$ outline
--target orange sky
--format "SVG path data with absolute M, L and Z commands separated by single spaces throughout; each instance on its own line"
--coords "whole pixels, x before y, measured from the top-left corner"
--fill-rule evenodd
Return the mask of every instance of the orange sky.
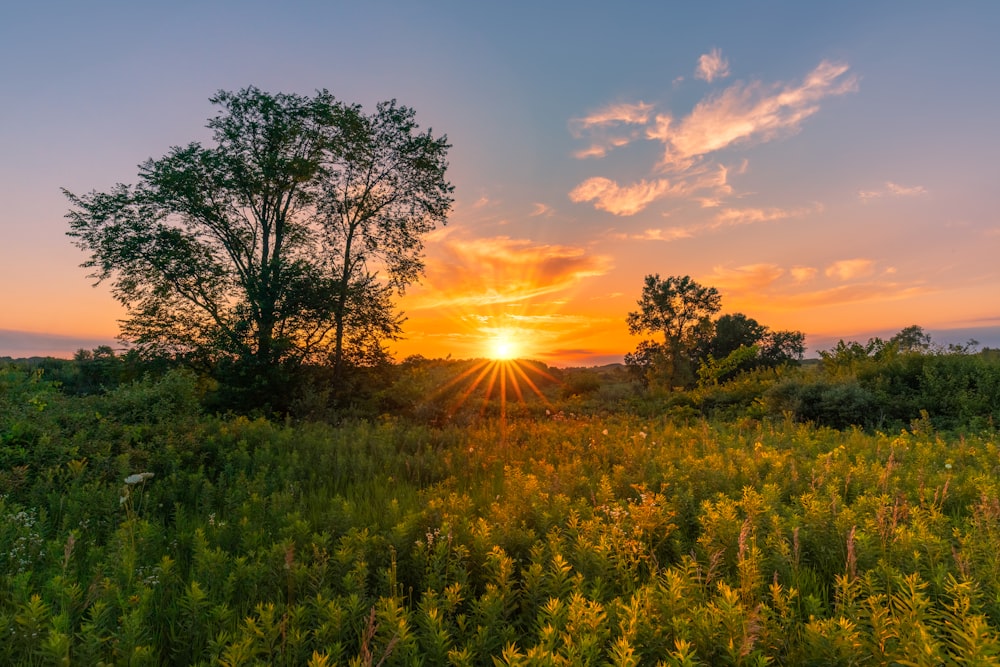
M 367 108 L 390 97 L 416 109 L 418 123 L 450 138 L 449 177 L 456 186 L 456 205 L 448 225 L 427 238 L 427 275 L 400 300 L 406 338 L 392 346 L 397 356 L 470 357 L 488 355 L 491 340 L 501 333 L 517 341 L 524 356 L 562 366 L 620 361 L 638 342 L 624 326 L 647 274 L 687 275 L 722 292 L 724 312 L 740 311 L 773 328 L 802 330 L 813 353 L 840 338 L 866 339 L 917 323 L 949 343 L 971 337 L 1000 348 L 1000 191 L 994 183 L 1000 144 L 994 114 L 1000 103 L 1000 43 L 995 38 L 1000 6 L 931 3 L 817 3 L 637 3 L 627 12 L 585 1 L 570 9 L 528 2 L 498 5 L 444 1 L 425 8 L 399 2 L 344 7 L 306 1 L 250 12 L 227 0 L 207 6 L 137 6 L 129 13 L 102 1 L 53 13 L 27 2 L 15 7 L 0 28 L 0 67 L 10 103 L 0 107 L 0 253 L 0 355 L 57 354 L 113 341 L 122 309 L 78 267 L 85 258 L 65 237 L 67 203 L 58 188 L 80 193 L 136 181 L 137 164 L 190 141 L 206 139 L 211 94 L 252 84 L 265 90 L 310 93 L 320 87 Z

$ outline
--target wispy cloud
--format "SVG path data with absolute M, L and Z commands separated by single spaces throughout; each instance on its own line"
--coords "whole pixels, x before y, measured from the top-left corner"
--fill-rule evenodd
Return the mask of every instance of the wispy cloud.
M 535 202 L 533 205 L 533 209 L 529 216 L 530 217 L 552 217 L 556 211 L 549 206 L 542 203 Z
M 641 102 L 633 103 L 618 103 L 609 105 L 583 117 L 571 119 L 569 123 L 570 130 L 574 137 L 581 138 L 585 133 L 590 137 L 591 145 L 574 153 L 575 157 L 582 159 L 596 157 L 603 157 L 611 150 L 628 144 L 642 137 L 641 129 L 633 126 L 642 126 L 648 124 L 654 105 Z
M 658 164 L 650 166 L 651 175 L 630 186 L 602 176 L 589 178 L 570 192 L 573 202 L 593 201 L 596 208 L 618 215 L 634 215 L 659 199 L 669 196 L 690 196 L 708 207 L 721 206 L 720 198 L 733 192 L 727 180 L 727 168 L 713 161 L 709 156 L 737 146 L 766 142 L 799 131 L 804 120 L 818 112 L 821 100 L 857 90 L 857 77 L 851 74 L 846 64 L 823 61 L 800 82 L 788 84 L 766 84 L 760 81 L 738 82 L 704 99 L 684 118 L 676 119 L 669 113 L 655 113 L 654 105 L 645 102 L 612 105 L 570 123 L 571 130 L 577 138 L 589 137 L 591 144 L 576 153 L 577 157 L 602 157 L 610 150 L 641 138 L 663 144 L 663 154 Z M 699 71 L 706 80 L 714 80 L 728 73 L 728 64 L 716 48 L 699 61 Z M 656 172 L 670 174 L 670 184 Z M 744 159 L 740 174 L 747 169 Z
M 895 271 L 887 269 L 877 273 L 876 261 L 868 259 L 852 259 L 834 262 L 823 272 L 826 278 L 819 277 L 818 268 L 797 265 L 787 269 L 774 263 L 762 263 L 733 267 L 716 266 L 703 281 L 719 288 L 727 302 L 738 307 L 765 302 L 769 308 L 784 309 L 796 309 L 874 300 L 897 300 L 927 293 L 933 289 L 920 282 L 902 281 L 894 277 Z
M 858 195 L 861 200 L 866 202 L 869 200 L 885 196 L 902 197 L 914 196 L 926 194 L 927 190 L 922 186 L 903 186 L 887 180 L 883 188 L 859 191 Z
M 661 178 L 650 182 L 643 180 L 629 186 L 621 186 L 608 178 L 600 177 L 593 177 L 581 183 L 568 194 L 573 202 L 595 201 L 595 208 L 607 211 L 615 215 L 624 216 L 632 215 L 641 211 L 651 202 L 661 198 L 669 193 L 671 188 L 669 181 Z
M 833 263 L 826 268 L 825 275 L 842 281 L 847 281 L 862 277 L 870 276 L 874 271 L 874 261 L 870 259 L 860 258 L 840 260 Z
M 784 269 L 774 264 L 768 263 L 760 263 L 731 268 L 716 266 L 707 281 L 725 293 L 729 291 L 739 292 L 750 291 L 758 292 L 770 286 L 781 278 L 785 273 Z
M 823 61 L 798 85 L 766 85 L 760 82 L 736 83 L 717 95 L 698 103 L 690 114 L 678 123 L 668 115 L 657 115 L 653 125 L 647 132 L 648 137 L 662 142 L 665 148 L 661 166 L 668 169 L 686 168 L 691 160 L 729 147 L 735 144 L 769 141 L 783 134 L 797 132 L 805 119 L 819 111 L 819 102 L 824 98 L 857 90 L 857 77 L 847 75 L 848 65 Z
M 461 239 L 445 236 L 438 239 L 434 253 L 428 255 L 425 281 L 434 295 L 429 302 L 420 303 L 418 307 L 465 306 L 514 303 L 568 289 L 587 278 L 601 275 L 611 268 L 609 257 L 589 253 L 582 247 L 535 243 L 527 240 L 504 237 Z
M 640 233 L 622 236 L 618 238 L 629 238 L 635 240 L 675 241 L 680 239 L 691 238 L 699 234 L 710 232 L 727 227 L 777 221 L 806 215 L 822 208 L 818 205 L 811 208 L 786 209 L 778 208 L 746 208 L 742 209 L 730 208 L 721 209 L 710 221 L 683 226 L 677 226 L 661 229 L 647 229 Z
M 818 272 L 818 271 L 815 267 L 799 266 L 792 266 L 789 271 L 791 276 L 795 282 L 800 283 L 807 282 L 815 278 Z
M 726 77 L 730 74 L 728 61 L 722 56 L 721 49 L 714 48 L 708 53 L 700 56 L 695 72 L 695 77 L 710 82 L 716 79 Z
M 655 105 L 641 102 L 633 103 L 617 103 L 608 105 L 581 118 L 577 118 L 570 121 L 570 126 L 577 131 L 600 126 L 611 126 L 623 124 L 646 124 Z

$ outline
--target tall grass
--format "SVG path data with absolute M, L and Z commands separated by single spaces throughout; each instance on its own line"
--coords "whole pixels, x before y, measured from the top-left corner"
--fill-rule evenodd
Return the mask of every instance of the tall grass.
M 684 421 L 624 412 L 588 418 L 553 409 L 514 411 L 501 421 L 487 415 L 467 427 L 430 427 L 390 418 L 335 426 L 199 416 L 196 379 L 179 372 L 96 396 L 68 398 L 38 377 L 9 371 L 0 381 L 0 664 L 430 665 L 995 664 L 1000 654 L 1000 453 L 995 430 L 943 435 L 923 421 L 891 434 L 817 428 L 788 420 Z M 126 478 L 152 472 L 131 485 Z

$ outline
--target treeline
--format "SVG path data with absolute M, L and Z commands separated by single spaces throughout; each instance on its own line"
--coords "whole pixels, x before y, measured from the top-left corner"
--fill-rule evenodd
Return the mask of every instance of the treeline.
M 699 386 L 683 392 L 648 391 L 636 404 L 646 413 L 665 405 L 678 415 L 732 418 L 785 418 L 841 429 L 854 426 L 886 432 L 923 425 L 948 430 L 994 428 L 1000 421 L 1000 350 L 986 348 L 976 352 L 969 346 L 935 346 L 919 327 L 909 327 L 889 340 L 872 339 L 865 343 L 841 340 L 832 350 L 822 351 L 819 361 L 748 371 L 721 383 L 703 381 Z M 914 331 L 925 337 L 926 345 L 910 346 L 904 342 Z
M 191 375 L 197 379 L 197 409 L 208 414 L 239 414 L 337 423 L 350 419 L 373 419 L 386 415 L 416 423 L 440 426 L 448 424 L 467 425 L 503 414 L 539 417 L 557 412 L 598 415 L 629 412 L 649 416 L 669 414 L 681 419 L 787 419 L 840 429 L 853 427 L 890 432 L 920 423 L 947 430 L 994 428 L 1000 421 L 1000 349 L 937 345 L 919 326 L 908 327 L 887 340 L 842 341 L 815 360 L 769 363 L 756 346 L 741 346 L 718 361 L 710 354 L 697 367 L 698 382 L 680 391 L 636 374 L 636 367 L 613 365 L 597 368 L 551 368 L 540 362 L 499 363 L 486 360 L 446 360 L 412 356 L 399 363 L 352 369 L 334 384 L 326 367 L 302 367 L 282 377 L 284 391 L 275 395 L 255 395 L 254 385 L 222 368 Z M 144 359 L 131 352 L 119 354 L 107 346 L 90 351 L 81 350 L 70 360 L 42 358 L 5 361 L 9 372 L 36 374 L 39 381 L 65 396 L 92 396 L 140 385 L 186 367 L 179 359 Z

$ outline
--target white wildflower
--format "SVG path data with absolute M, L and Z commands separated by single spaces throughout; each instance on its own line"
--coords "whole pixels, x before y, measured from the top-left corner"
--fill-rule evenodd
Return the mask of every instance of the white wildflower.
M 125 478 L 125 484 L 129 485 L 133 485 L 141 483 L 155 476 L 153 472 L 144 472 L 142 473 L 133 474 Z

